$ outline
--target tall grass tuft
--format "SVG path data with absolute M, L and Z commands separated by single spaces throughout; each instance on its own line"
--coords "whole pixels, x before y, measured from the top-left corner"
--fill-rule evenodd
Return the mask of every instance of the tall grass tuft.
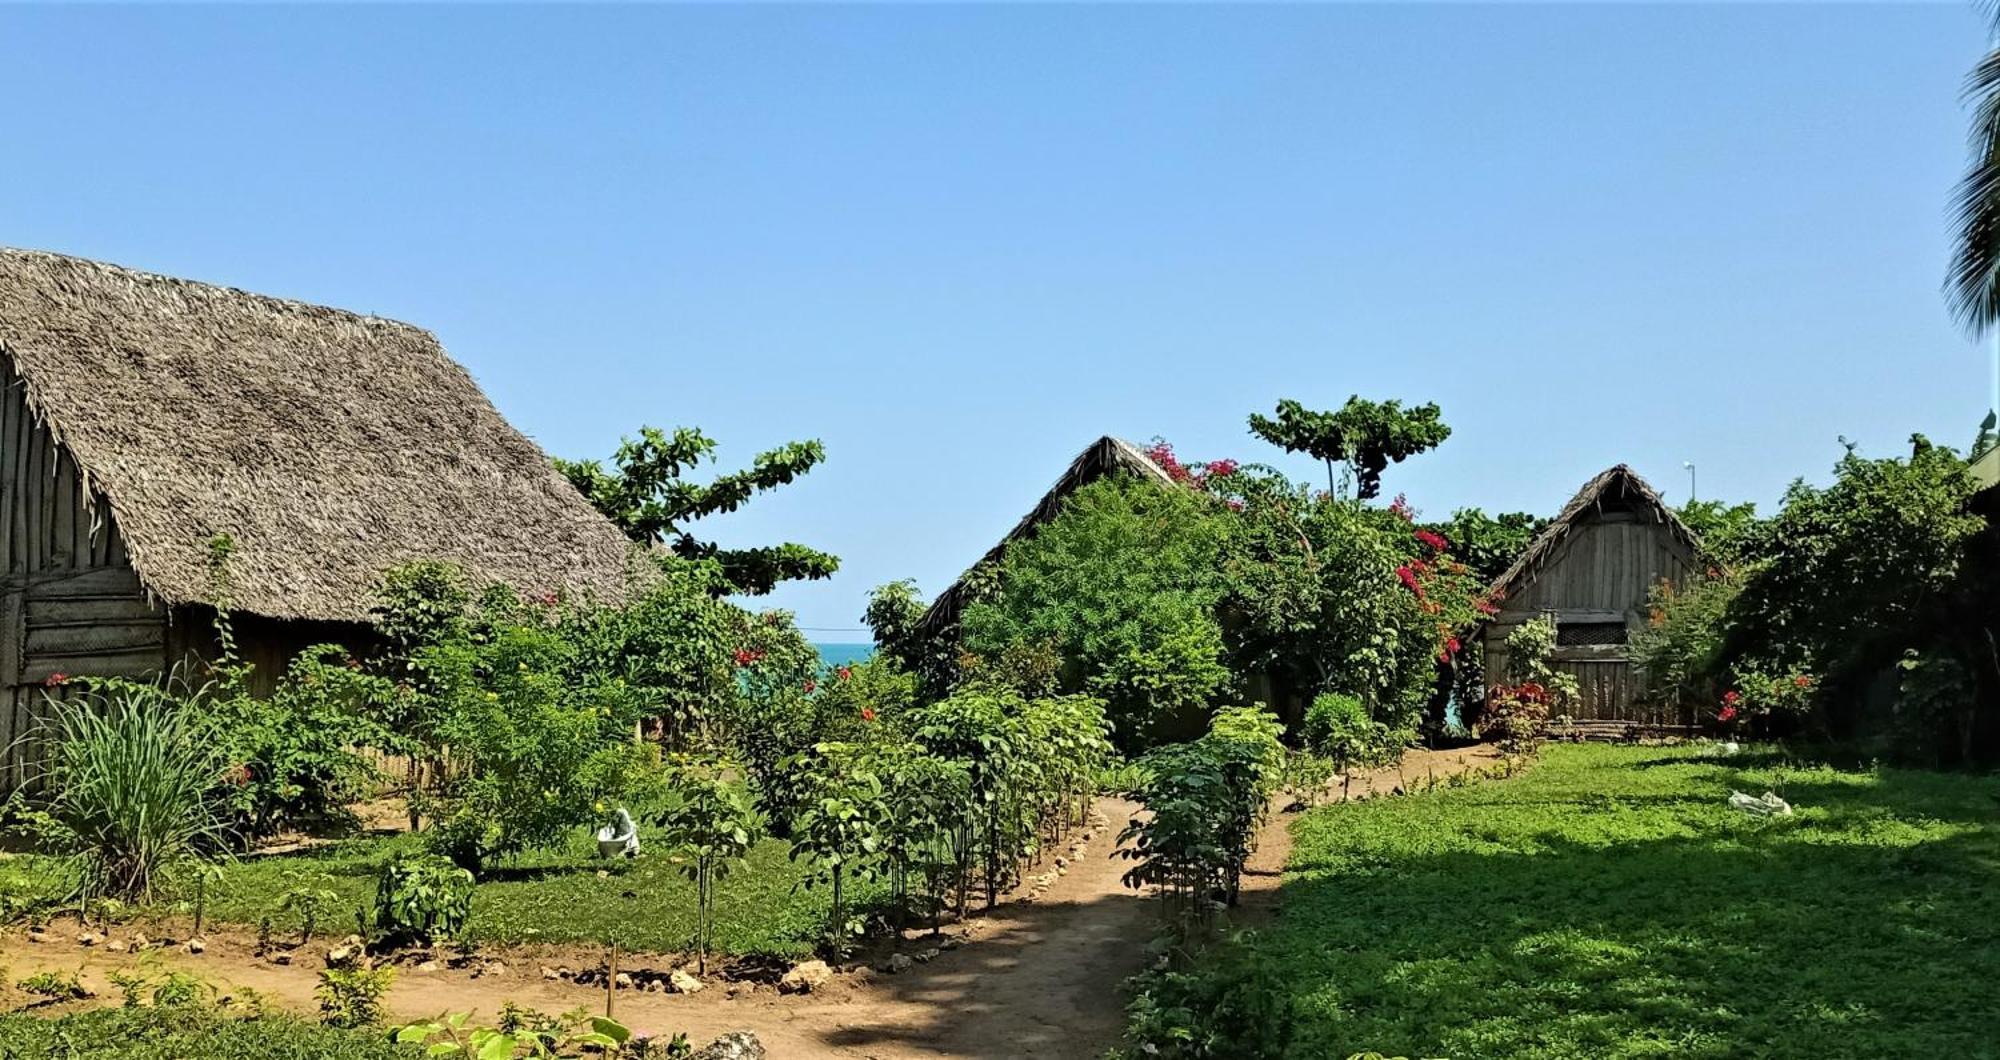
M 31 829 L 49 851 L 66 859 L 76 879 L 79 900 L 112 897 L 127 902 L 153 900 L 174 868 L 220 848 L 225 837 L 215 798 L 223 763 L 217 743 L 190 710 L 173 698 L 151 690 L 111 685 L 78 702 L 58 702 L 38 735 L 47 751 L 48 803 L 30 814 Z

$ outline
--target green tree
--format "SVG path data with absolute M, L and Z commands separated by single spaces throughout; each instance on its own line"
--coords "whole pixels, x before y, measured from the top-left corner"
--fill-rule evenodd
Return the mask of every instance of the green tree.
M 1450 542 L 1452 554 L 1467 566 L 1475 577 L 1483 583 L 1491 584 L 1514 563 L 1548 524 L 1546 518 L 1523 512 L 1511 512 L 1489 515 L 1478 507 L 1456 509 L 1449 520 L 1427 525 L 1427 529 L 1442 535 Z
M 1731 504 L 1715 500 L 1686 502 L 1676 513 L 1682 521 L 1700 540 L 1705 554 L 1720 564 L 1733 564 L 1741 561 L 1756 548 L 1756 537 L 1763 527 L 1753 503 L 1746 502 Z
M 717 444 L 696 428 L 676 428 L 671 436 L 654 427 L 641 427 L 638 438 L 624 438 L 607 468 L 601 461 L 554 459 L 555 467 L 594 505 L 636 543 L 667 546 L 684 558 L 717 560 L 729 591 L 745 595 L 766 595 L 780 582 L 829 578 L 838 568 L 838 557 L 794 543 L 732 550 L 694 536 L 688 525 L 706 516 L 735 511 L 755 495 L 792 482 L 825 460 L 825 447 L 817 440 L 793 442 L 757 455 L 748 470 L 719 475 L 705 485 L 686 480 L 687 473 L 712 459 Z
M 1120 477 L 1101 480 L 1073 493 L 1060 513 L 1031 537 L 1010 544 L 1000 567 L 1000 593 L 967 608 L 962 625 L 965 648 L 989 660 L 1002 658 L 1013 647 L 1048 644 L 1061 656 L 1058 690 L 1105 699 L 1119 745 L 1128 750 L 1142 748 L 1179 728 L 1199 726 L 1209 706 L 1231 683 L 1216 606 L 1224 591 L 1220 571 L 1234 521 L 1222 503 L 1194 491 Z
M 1813 675 L 1816 698 L 1836 736 L 1852 734 L 1864 687 L 1910 651 L 1935 647 L 1956 659 L 1974 682 L 1949 720 L 1959 757 L 2000 744 L 1996 699 L 2000 699 L 2000 619 L 1992 605 L 1991 556 L 1974 548 L 1988 522 L 1967 508 L 1978 486 L 1958 454 L 1913 435 L 1909 459 L 1868 459 L 1851 451 L 1838 463 L 1836 481 L 1822 489 L 1798 481 L 1787 491 L 1781 511 L 1771 520 L 1731 610 L 1728 642 L 1722 654 L 1736 680 L 1796 673 Z
M 1254 413 L 1248 418 L 1251 433 L 1289 452 L 1303 452 L 1326 463 L 1329 493 L 1336 493 L 1335 464 L 1346 464 L 1354 482 L 1356 500 L 1371 499 L 1379 494 L 1381 474 L 1389 464 L 1432 449 L 1445 442 L 1451 432 L 1435 402 L 1405 409 L 1399 400 L 1376 402 L 1353 396 L 1337 411 L 1311 411 L 1293 399 L 1278 401 L 1275 419 Z
M 667 807 L 657 815 L 656 822 L 665 828 L 667 845 L 683 859 L 682 870 L 697 886 L 696 947 L 699 973 L 706 975 L 706 957 L 712 946 L 714 888 L 748 853 L 756 837 L 756 818 L 741 787 L 724 779 L 721 765 L 711 762 L 687 762 L 670 772 Z

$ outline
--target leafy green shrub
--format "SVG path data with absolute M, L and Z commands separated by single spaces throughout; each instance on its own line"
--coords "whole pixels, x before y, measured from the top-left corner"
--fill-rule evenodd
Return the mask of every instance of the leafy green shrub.
M 189 697 L 214 734 L 228 768 L 223 804 L 243 835 L 266 836 L 298 821 L 342 817 L 349 804 L 370 792 L 378 770 L 361 749 L 397 746 L 380 719 L 395 691 L 390 681 L 364 671 L 358 661 L 339 645 L 319 644 L 308 648 L 289 663 L 269 696 L 252 695 L 248 687 L 250 665 L 226 659 L 215 667 L 220 679 Z M 229 622 L 224 612 L 217 623 Z
M 355 967 L 329 967 L 321 971 L 315 993 L 323 1022 L 337 1028 L 353 1028 L 371 1026 L 380 1022 L 384 1011 L 382 1001 L 395 977 L 393 967 L 368 968 Z
M 453 760 L 453 776 L 426 801 L 442 824 L 431 833 L 433 848 L 476 873 L 494 859 L 554 843 L 596 817 L 598 803 L 624 800 L 657 772 L 658 752 L 631 739 L 635 707 L 618 681 L 582 666 L 577 643 L 566 637 L 564 626 L 493 608 L 491 624 L 479 640 L 440 645 L 424 653 L 429 670 L 461 674 L 437 724 L 438 735 Z
M 1061 513 L 1028 538 L 1010 543 L 999 570 L 999 594 L 968 606 L 963 617 L 964 643 L 975 654 L 994 660 L 1016 645 L 1052 645 L 1061 660 L 1057 689 L 1103 698 L 1118 747 L 1130 753 L 1197 728 L 1211 703 L 1232 684 L 1216 607 L 1223 595 L 1222 559 L 1233 525 L 1223 505 L 1193 490 L 1161 489 L 1156 483 L 1114 477 L 1089 485 L 1068 497 Z
M 1723 656 L 1729 611 L 1742 587 L 1741 577 L 1731 572 L 1713 567 L 1705 577 L 1692 577 L 1679 584 L 1663 579 L 1649 591 L 1647 624 L 1633 635 L 1631 646 L 1634 665 L 1643 678 L 1648 696 L 1666 705 L 1710 704 L 1719 700 L 1724 669 Z
M 390 1039 L 396 1043 L 424 1046 L 427 1057 L 460 1056 L 478 1058 L 511 1058 L 524 1051 L 526 1056 L 540 1057 L 599 1056 L 609 1058 L 632 1056 L 651 1055 L 646 1042 L 634 1039 L 630 1028 L 604 1016 L 587 1016 L 580 1011 L 560 1017 L 544 1017 L 513 1010 L 500 1026 L 482 1026 L 470 1023 L 470 1012 L 452 1013 L 435 1020 L 409 1024 L 394 1030 Z
M 1258 1058 L 1285 1056 L 1296 1027 L 1292 984 L 1276 961 L 1245 945 L 1231 942 L 1203 951 L 1194 969 L 1157 969 L 1134 977 L 1123 1055 L 1134 1060 L 1144 1057 L 1189 1060 L 1200 1058 Z
M 1385 726 L 1371 719 L 1368 711 L 1359 698 L 1341 693 L 1322 693 L 1308 706 L 1303 722 L 1303 734 L 1308 748 L 1329 759 L 1342 780 L 1343 799 L 1347 794 L 1355 767 L 1370 765 L 1385 757 L 1394 744 L 1394 737 Z
M 392 941 L 406 939 L 429 941 L 460 937 L 470 917 L 475 885 L 473 875 L 444 857 L 427 854 L 405 854 L 386 863 L 378 877 L 375 904 L 375 927 Z
M 78 972 L 61 973 L 50 970 L 32 974 L 18 981 L 15 986 L 21 991 L 56 1001 L 82 1000 L 91 996 L 90 991 L 83 986 Z
M 873 873 L 882 842 L 882 826 L 890 814 L 882 782 L 852 745 L 828 743 L 788 760 L 787 770 L 801 777 L 802 788 L 808 793 L 805 805 L 794 820 L 791 857 L 804 861 L 810 870 L 809 884 L 825 883 L 830 887 L 829 943 L 836 952 L 841 951 L 863 926 L 850 917 L 845 901 L 845 886 L 857 877 Z
M 174 867 L 211 854 L 224 844 L 225 832 L 217 811 L 216 787 L 223 759 L 203 723 L 179 702 L 158 689 L 127 682 L 111 682 L 72 702 L 51 701 L 53 710 L 38 735 L 49 756 L 46 766 L 48 804 L 23 812 L 31 832 L 42 847 L 63 858 L 75 877 L 78 896 L 86 901 L 104 896 L 126 901 L 154 899 Z
M 1164 914 L 1186 934 L 1208 924 L 1217 898 L 1234 905 L 1241 874 L 1284 760 L 1277 719 L 1259 708 L 1228 708 L 1219 712 L 1211 732 L 1198 741 L 1155 749 L 1143 760 L 1147 780 L 1135 795 L 1148 813 L 1133 818 L 1119 835 L 1119 856 L 1138 862 L 1123 878 L 1128 886 L 1158 888 Z
M 299 924 L 301 944 L 309 943 L 326 916 L 340 902 L 340 895 L 325 884 L 332 883 L 331 877 L 323 873 L 308 876 L 294 873 L 292 886 L 279 896 L 279 909 L 293 915 Z
M 712 762 L 686 762 L 671 772 L 668 787 L 669 801 L 655 821 L 665 829 L 665 843 L 684 860 L 683 871 L 697 886 L 696 935 L 694 940 L 700 973 L 706 974 L 706 957 L 712 942 L 714 888 L 747 853 L 758 835 L 758 822 L 740 785 L 724 779 L 725 766 Z
M 1280 777 L 1280 787 L 1291 800 L 1290 809 L 1306 809 L 1316 806 L 1335 776 L 1341 772 L 1333 759 L 1309 750 L 1289 750 Z

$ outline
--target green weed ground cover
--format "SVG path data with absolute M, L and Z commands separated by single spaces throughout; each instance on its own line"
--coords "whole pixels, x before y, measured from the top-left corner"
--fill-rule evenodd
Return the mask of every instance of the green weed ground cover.
M 1359 1050 L 1432 1057 L 1995 1057 L 2000 1047 L 2000 778 L 1897 770 L 1850 771 L 1791 764 L 1771 751 L 1708 759 L 1686 749 L 1560 745 L 1520 778 L 1408 798 L 1329 806 L 1298 820 L 1281 915 L 1254 943 L 1283 968 L 1297 1006 L 1296 1056 L 1346 1055 Z M 1798 808 L 1795 817 L 1759 820 L 1726 807 L 1729 790 L 1778 790 Z
M 68 1060 L 181 1060 L 198 1057 L 207 1060 L 416 1060 L 424 1055 L 420 1047 L 391 1045 L 381 1030 L 342 1031 L 280 1014 L 245 1020 L 222 1018 L 197 1009 L 137 1008 L 93 1010 L 50 1019 L 31 1014 L 0 1015 L 0 1057 L 59 1057 Z

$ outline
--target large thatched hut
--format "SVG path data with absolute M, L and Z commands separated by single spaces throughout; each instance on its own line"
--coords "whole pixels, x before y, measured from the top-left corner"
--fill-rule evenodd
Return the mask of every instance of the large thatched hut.
M 225 569 L 241 649 L 267 682 L 301 647 L 327 640 L 363 640 L 376 585 L 385 568 L 417 559 L 441 559 L 522 590 L 615 596 L 623 591 L 629 544 L 550 465 L 538 447 L 508 424 L 431 334 L 408 324 L 40 252 L 0 249 L 0 688 L 0 746 L 8 747 L 0 788 L 18 783 L 25 751 L 17 742 L 46 708 L 46 683 L 55 675 L 146 676 L 204 649 L 215 586 L 210 542 L 225 534 L 234 547 Z
M 1649 591 L 1663 579 L 1677 583 L 1695 568 L 1701 548 L 1695 535 L 1631 468 L 1621 464 L 1591 478 L 1493 586 L 1502 599 L 1500 610 L 1482 631 L 1486 673 L 1492 681 L 1507 673 L 1505 638 L 1523 623 L 1548 613 L 1556 623 L 1555 661 L 1560 669 L 1577 677 L 1582 700 L 1574 717 L 1581 722 L 1605 721 L 1650 726 L 1691 725 L 1682 708 L 1646 703 L 1629 652 L 1630 635 L 1646 621 Z

